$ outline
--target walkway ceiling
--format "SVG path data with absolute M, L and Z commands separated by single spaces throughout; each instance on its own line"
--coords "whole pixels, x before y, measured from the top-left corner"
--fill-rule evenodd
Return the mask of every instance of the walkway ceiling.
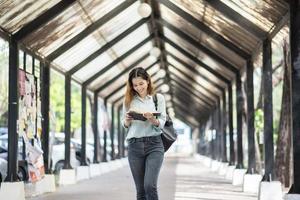
M 143 1 L 129 0 L 18 0 L 1 0 L 0 5 L 0 27 L 3 32 L 20 42 L 25 49 L 46 60 L 51 62 L 51 66 L 66 74 L 72 75 L 73 79 L 82 84 L 92 91 L 96 91 L 100 96 L 117 105 L 121 104 L 128 72 L 134 67 L 141 66 L 147 68 L 159 90 L 163 88 L 163 83 L 167 83 L 171 88 L 166 96 L 168 107 L 174 110 L 178 118 L 193 126 L 197 126 L 199 120 L 204 119 L 209 111 L 214 108 L 229 82 L 234 81 L 236 74 L 243 69 L 247 60 L 255 60 L 259 52 L 263 40 L 273 38 L 280 30 L 279 37 L 287 29 L 281 29 L 288 22 L 288 4 L 283 0 L 222 0 L 218 1 L 202 0 L 147 0 Z M 139 5 L 143 2 L 149 3 L 152 8 L 152 15 L 147 18 L 141 18 L 137 11 Z M 162 52 L 159 58 L 155 59 L 148 54 L 154 46 L 159 47 Z M 167 70 L 167 75 L 161 76 L 160 69 Z

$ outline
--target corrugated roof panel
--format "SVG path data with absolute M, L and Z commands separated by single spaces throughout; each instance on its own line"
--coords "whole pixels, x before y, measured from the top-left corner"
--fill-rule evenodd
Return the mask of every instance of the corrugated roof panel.
M 164 28 L 164 32 L 167 38 L 172 38 L 171 40 L 175 42 L 191 54 L 195 56 L 201 61 L 215 70 L 223 73 L 228 79 L 231 79 L 234 75 L 231 71 L 226 68 L 219 63 L 212 59 L 207 55 L 203 53 L 197 49 L 189 43 L 182 39 L 173 32 L 168 29 Z
M 158 64 L 156 64 L 153 66 L 148 70 L 147 69 L 147 73 L 151 76 L 156 72 L 159 70 L 160 70 L 160 65 Z
M 112 79 L 120 73 L 132 63 L 125 64 L 127 63 L 124 60 L 123 62 L 109 69 L 108 71 L 101 75 L 94 81 L 89 85 L 89 88 L 93 89 L 97 89 L 98 88 L 102 85 L 106 83 L 108 81 Z M 143 50 L 143 47 L 141 47 L 134 53 L 133 53 L 132 57 L 130 56 L 131 59 L 134 58 L 136 59 L 131 61 L 134 62 L 135 62 L 149 51 L 145 50 Z M 146 67 L 153 63 L 149 57 L 142 61 L 135 67 L 137 67 L 141 66 L 142 67 Z M 115 84 L 121 80 L 127 80 L 128 75 L 129 71 L 123 75 L 116 81 L 111 84 Z
M 207 96 L 212 99 L 214 99 L 214 96 L 207 91 L 207 89 L 211 89 L 213 86 L 211 85 L 206 87 L 206 89 L 205 89 L 202 87 L 201 87 L 197 84 L 191 80 L 186 78 L 185 76 L 174 68 L 173 67 L 169 67 L 170 72 L 178 77 L 179 77 L 184 80 L 185 80 L 184 82 L 180 81 L 181 83 L 185 85 L 187 83 L 192 86 L 190 88 L 194 91 L 195 91 L 196 95 L 197 93 L 200 94 L 197 92 L 200 92 L 204 94 L 203 98 L 207 99 L 207 97 L 204 97 Z M 202 82 L 199 83 L 202 85 Z M 216 94 L 218 94 L 217 92 Z M 200 96 L 202 96 L 201 94 Z
M 29 45 L 32 49 L 36 50 L 40 53 L 47 56 L 63 44 L 85 29 L 85 28 L 93 23 L 98 19 L 108 13 L 119 4 L 123 1 L 112 1 L 108 0 L 102 1 L 94 1 L 90 0 L 85 2 L 77 2 L 72 6 L 63 12 L 41 28 L 36 31 L 24 40 L 25 43 Z M 103 8 L 97 10 L 96 8 L 103 7 Z M 98 12 L 102 10 L 104 12 Z
M 125 1 L 126 0 L 78 0 L 81 6 L 84 10 L 89 16 L 92 21 L 95 21 L 99 19 L 103 16 L 111 11 L 111 10 L 119 5 Z
M 30 48 L 42 54 L 47 56 L 55 50 L 60 46 L 72 38 L 83 30 L 92 23 L 89 18 L 82 9 L 81 5 L 78 3 L 74 3 L 74 4 L 41 28 L 34 32 L 24 39 L 24 43 L 28 44 Z
M 277 1 L 254 1 L 232 0 L 221 0 L 222 2 L 243 16 L 263 30 L 267 32 L 280 20 L 282 16 L 286 14 L 288 11 L 288 5 L 283 2 Z
M 162 13 L 165 13 L 161 16 L 165 19 L 164 20 L 171 24 L 172 24 L 191 37 L 196 40 L 200 42 L 201 42 L 201 44 L 230 62 L 234 65 L 239 67 L 243 65 L 244 65 L 244 60 L 234 52 L 229 49 L 219 42 L 212 37 L 203 32 L 199 29 L 175 13 L 163 6 L 162 7 Z
M 14 33 L 21 29 L 24 25 L 35 19 L 35 18 L 39 16 L 59 2 L 61 0 L 38 0 L 40 1 L 32 0 L 1 0 L 0 5 L 0 21 L 1 27 L 5 28 L 7 30 L 11 33 Z
M 117 56 L 120 56 L 132 48 L 147 37 L 148 35 L 149 37 L 149 32 L 147 26 L 145 25 L 143 25 L 134 31 L 129 35 L 120 41 L 111 48 L 116 52 Z
M 106 53 L 103 53 L 91 62 L 81 69 L 77 71 L 74 75 L 78 80 L 85 81 L 93 75 L 102 69 L 110 63 L 112 62 L 112 58 Z
M 78 64 L 101 47 L 105 42 L 104 40 L 99 37 L 97 39 L 94 35 L 96 34 L 92 34 L 87 37 L 78 43 L 56 59 L 53 62 L 62 67 L 67 71 L 68 71 L 73 67 Z
M 138 0 L 137 2 L 132 5 L 121 13 L 105 24 L 99 29 L 97 30 L 100 31 L 102 36 L 104 37 L 106 41 L 110 41 L 131 26 L 141 19 L 137 12 L 137 9 L 140 3 Z
M 132 64 L 138 59 L 149 52 L 152 48 L 152 46 L 151 42 L 148 42 L 133 53 L 122 61 L 122 63 L 126 65 L 127 66 L 131 65 Z M 149 60 L 149 61 L 150 63 L 151 57 L 150 59 L 150 61 L 148 57 L 147 60 Z
M 223 35 L 227 39 L 237 45 L 247 50 L 247 52 L 252 52 L 256 47 L 260 40 L 256 38 L 248 32 L 231 20 L 227 18 L 223 15 L 201 0 L 184 0 L 186 1 L 178 0 L 172 0 L 177 6 L 194 16 L 197 19 L 201 21 L 212 29 L 216 32 Z
M 168 44 L 165 45 L 166 50 L 170 52 L 180 59 L 184 61 L 186 63 L 192 66 L 199 71 L 203 75 L 222 87 L 226 87 L 226 85 L 223 81 L 218 78 L 213 74 L 201 66 L 200 66 L 190 59 L 186 57 L 186 56 L 182 54 L 177 50 Z
M 200 84 L 204 86 L 202 87 L 208 88 L 215 93 L 218 94 L 219 90 L 214 87 L 210 82 L 206 80 L 202 77 L 194 73 L 186 67 L 172 58 L 173 57 L 167 56 L 168 62 L 180 70 L 191 76 L 199 83 L 202 83 Z M 173 70 L 179 71 L 170 65 L 169 68 L 170 70 L 175 69 Z

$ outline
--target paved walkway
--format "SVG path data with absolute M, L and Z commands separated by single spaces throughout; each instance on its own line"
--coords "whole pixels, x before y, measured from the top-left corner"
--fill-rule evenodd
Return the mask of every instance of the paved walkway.
M 165 159 L 159 181 L 159 192 L 161 200 L 258 200 L 257 196 L 241 192 L 241 187 L 233 186 L 231 185 L 230 181 L 226 180 L 208 168 L 199 163 L 195 158 L 184 156 L 170 156 Z M 55 193 L 43 195 L 36 197 L 28 198 L 25 200 L 135 200 L 135 195 L 134 184 L 128 166 L 122 168 L 89 180 L 79 182 L 75 185 L 59 187 Z

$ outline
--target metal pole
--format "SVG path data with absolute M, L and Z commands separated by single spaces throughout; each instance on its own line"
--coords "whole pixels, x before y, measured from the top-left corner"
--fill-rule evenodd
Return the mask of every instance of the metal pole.
M 41 78 L 42 76 L 41 85 L 41 101 L 42 121 L 42 135 L 41 135 L 44 163 L 45 168 L 45 172 L 49 174 L 51 173 L 51 158 L 49 142 L 49 121 L 50 93 L 50 63 L 46 62 L 42 62 L 41 65 Z
M 233 131 L 233 103 L 232 90 L 232 86 L 233 85 L 229 84 L 228 91 L 228 109 L 229 107 L 228 116 L 229 131 L 230 147 L 230 158 L 229 165 L 235 165 L 235 157 L 234 148 Z
M 8 104 L 9 102 L 8 109 L 8 161 L 7 174 L 6 181 L 13 182 L 18 180 L 17 173 L 18 165 L 17 161 L 18 149 L 18 136 L 17 132 L 18 108 L 18 94 L 19 90 L 18 85 L 18 80 L 19 52 L 18 45 L 14 38 L 10 38 L 9 41 L 9 89 Z
M 293 180 L 293 185 L 289 192 L 290 193 L 295 193 L 300 194 L 300 135 L 300 123 L 299 125 L 300 117 L 300 75 L 299 77 L 300 71 L 300 40 L 300 4 L 298 0 L 291 0 L 290 3 L 290 39 L 291 53 L 292 75 L 292 113 L 293 125 L 292 129 L 293 139 L 293 159 L 294 163 Z
M 246 71 L 247 79 L 247 118 L 248 138 L 248 166 L 247 173 L 251 174 L 256 173 L 256 168 L 255 149 L 255 139 L 254 120 L 254 97 L 253 78 L 253 64 L 251 60 L 249 60 L 248 59 L 246 68 L 247 72 Z
M 87 166 L 86 155 L 86 86 L 84 85 L 82 85 L 82 90 L 81 94 L 82 98 L 81 102 L 82 106 L 82 111 L 81 126 L 82 130 L 81 131 L 81 158 L 80 163 L 81 161 L 81 166 Z
M 97 125 L 98 117 L 98 95 L 95 91 L 94 96 L 94 101 L 93 108 L 94 106 L 92 118 L 93 124 L 94 140 L 94 154 L 93 163 L 99 163 L 99 148 L 100 150 L 99 143 L 99 142 L 98 123 Z
M 274 153 L 273 130 L 273 119 L 272 86 L 272 56 L 271 41 L 267 39 L 263 42 L 263 68 L 262 79 L 264 88 L 263 92 L 264 121 L 264 142 L 265 173 L 263 179 L 265 181 L 272 181 L 274 178 Z
M 65 152 L 64 169 L 71 169 L 72 167 L 70 163 L 70 147 L 71 129 L 71 89 L 71 76 L 69 75 L 65 75 Z
M 237 110 L 237 160 L 237 164 L 236 168 L 240 169 L 244 168 L 243 161 L 243 133 L 242 128 L 243 130 L 242 124 L 243 126 L 243 119 L 242 121 L 243 116 L 242 111 L 243 113 L 243 100 L 242 87 L 242 83 L 240 73 L 237 73 L 236 78 L 236 92 Z

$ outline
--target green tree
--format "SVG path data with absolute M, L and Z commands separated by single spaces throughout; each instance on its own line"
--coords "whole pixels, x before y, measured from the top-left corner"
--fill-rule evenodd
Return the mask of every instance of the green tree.
M 0 38 L 0 126 L 7 126 L 8 118 L 7 120 L 8 104 L 8 42 L 5 41 Z

